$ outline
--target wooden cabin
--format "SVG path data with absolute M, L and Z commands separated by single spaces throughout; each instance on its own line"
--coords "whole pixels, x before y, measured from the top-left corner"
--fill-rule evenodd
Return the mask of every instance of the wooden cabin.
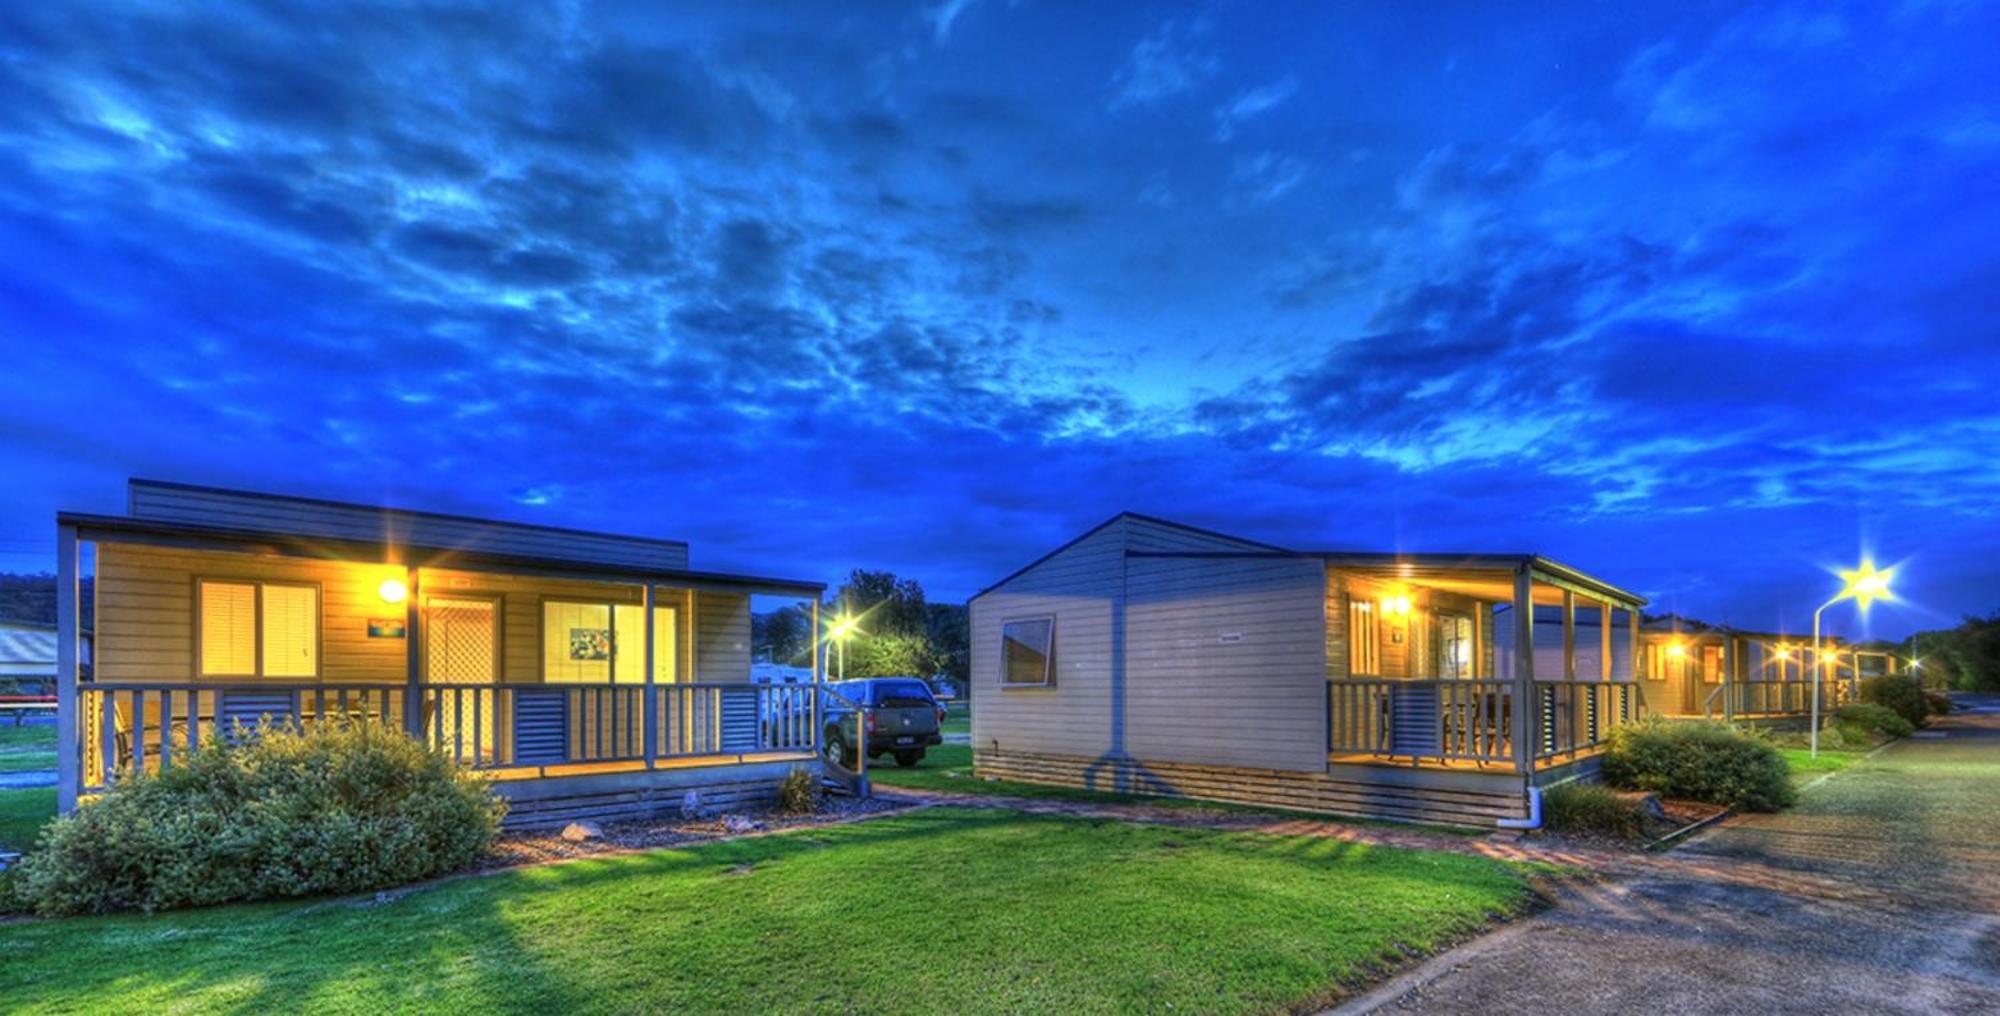
M 816 685 L 770 686 L 751 681 L 751 596 L 819 601 L 822 583 L 692 570 L 687 543 L 134 479 L 125 515 L 59 514 L 59 803 L 64 812 L 127 772 L 171 766 L 176 756 L 260 722 L 300 723 L 337 716 L 396 725 L 492 777 L 515 825 L 558 824 L 575 817 L 639 817 L 679 806 L 690 789 L 715 808 L 766 798 L 793 766 L 817 766 Z M 75 660 L 80 570 L 94 568 L 96 666 L 85 676 Z
M 1641 634 L 1640 682 L 1648 712 L 1672 717 L 1751 721 L 1800 719 L 1810 716 L 1814 677 L 1821 681 L 1821 710 L 1826 712 L 1855 699 L 1856 655 L 1840 636 L 1823 635 L 1816 667 L 1811 638 L 1710 626 L 1673 616 L 1643 623 Z
M 1643 599 L 1569 567 L 1535 555 L 1386 554 L 1299 551 L 1128 513 L 1105 522 L 976 595 L 971 602 L 974 766 L 979 775 L 1107 790 L 1224 800 L 1321 812 L 1473 825 L 1526 816 L 1531 787 L 1589 772 L 1608 732 L 1638 717 L 1641 705 L 1631 667 Z

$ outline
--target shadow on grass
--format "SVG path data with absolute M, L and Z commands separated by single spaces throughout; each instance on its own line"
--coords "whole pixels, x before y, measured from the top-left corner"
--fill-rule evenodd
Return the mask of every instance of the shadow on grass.
M 1339 924 L 1350 886 L 1369 892 L 1368 912 L 1396 899 L 1408 914 L 1373 934 L 1399 942 L 1400 920 L 1430 919 L 1438 900 L 1504 898 L 1502 866 L 1482 859 L 1424 854 L 1326 839 L 1153 826 L 1005 811 L 939 808 L 839 826 L 513 872 L 438 885 L 383 903 L 329 900 L 238 906 L 165 915 L 77 919 L 0 927 L 0 997 L 19 1008 L 149 1009 L 164 1006 L 266 1010 L 399 1008 L 544 1012 L 613 1009 L 894 1008 L 901 991 L 923 987 L 935 1004 L 968 990 L 962 980 L 944 979 L 932 946 L 962 978 L 1013 978 L 1017 959 L 991 950 L 991 937 L 1036 928 L 1073 939 L 1077 955 L 1037 940 L 1033 964 L 1072 991 L 1092 991 L 1123 962 L 1160 962 L 1165 971 L 1208 955 L 1199 951 L 1168 965 L 1144 950 L 1261 933 L 1258 914 Z M 1060 1003 L 1019 985 L 1001 1008 Z M 869 912 L 882 916 L 881 927 L 856 921 Z M 867 965 L 848 962 L 857 951 L 874 958 Z M 908 949 L 913 933 L 932 945 Z

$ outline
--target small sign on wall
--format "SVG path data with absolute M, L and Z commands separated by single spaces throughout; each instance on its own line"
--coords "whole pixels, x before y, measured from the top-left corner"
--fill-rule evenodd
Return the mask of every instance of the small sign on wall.
M 406 618 L 370 618 L 367 623 L 367 637 L 372 638 L 385 638 L 400 639 L 406 637 Z

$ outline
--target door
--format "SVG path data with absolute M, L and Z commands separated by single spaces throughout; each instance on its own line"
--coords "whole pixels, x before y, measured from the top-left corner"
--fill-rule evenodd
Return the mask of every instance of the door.
M 431 741 L 466 763 L 491 764 L 497 761 L 498 732 L 505 722 L 506 704 L 500 692 L 492 687 L 499 678 L 498 605 L 496 599 L 462 596 L 439 596 L 426 599 L 424 639 L 426 688 L 423 699 L 426 729 Z

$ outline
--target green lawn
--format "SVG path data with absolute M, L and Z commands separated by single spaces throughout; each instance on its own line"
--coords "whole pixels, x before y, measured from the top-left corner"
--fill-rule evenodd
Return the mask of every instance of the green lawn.
M 56 758 L 55 729 L 53 725 L 26 725 L 18 727 L 8 725 L 0 727 L 0 774 L 54 768 Z
M 458 881 L 381 905 L 263 904 L 144 917 L 94 918 L 0 926 L 0 993 L 10 1011 L 352 1011 L 1105 1012 L 1138 1009 L 1206 1013 L 1261 1012 L 1313 1006 L 1403 948 L 1430 950 L 1529 899 L 1521 870 L 1490 859 L 1294 838 L 971 809 L 931 809 L 858 823 Z
M 953 734 L 969 735 L 971 728 L 971 706 L 963 702 L 955 702 L 950 705 L 947 718 L 940 728 L 941 732 L 948 735 Z
M 0 724 L 0 752 L 22 748 L 36 748 L 54 751 L 56 742 L 56 727 L 51 724 L 27 724 L 16 726 L 9 721 Z
M 1780 754 L 1789 766 L 1794 785 L 1800 785 L 1827 773 L 1841 771 L 1866 756 L 1867 752 L 1822 750 L 1817 759 L 1813 758 L 1808 749 L 1779 749 Z
M 22 852 L 31 845 L 39 829 L 55 815 L 55 787 L 41 787 L 28 789 L 0 790 L 0 850 Z

